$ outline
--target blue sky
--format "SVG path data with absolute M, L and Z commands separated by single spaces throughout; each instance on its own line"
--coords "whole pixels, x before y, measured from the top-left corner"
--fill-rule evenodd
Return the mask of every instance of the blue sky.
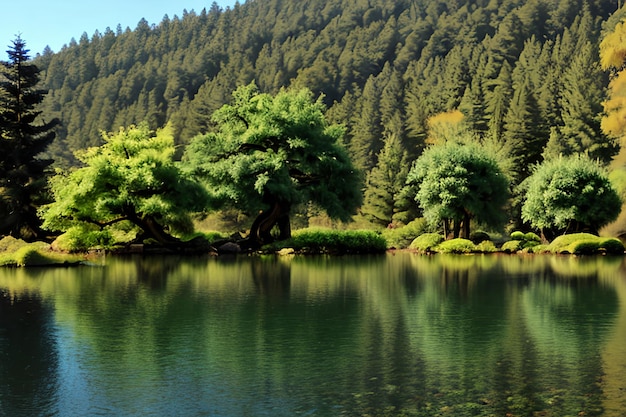
M 182 16 L 184 9 L 200 12 L 204 8 L 209 9 L 214 0 L 108 0 L 104 1 L 72 0 L 29 0 L 25 2 L 2 0 L 0 7 L 0 60 L 7 60 L 6 50 L 16 35 L 20 34 L 30 52 L 31 57 L 42 52 L 47 44 L 56 53 L 74 37 L 77 41 L 85 31 L 90 38 L 96 30 L 103 32 L 109 26 L 114 32 L 119 23 L 123 29 L 129 26 L 132 30 L 143 17 L 151 24 L 158 24 L 166 14 L 171 18 L 175 15 Z M 235 4 L 235 0 L 216 0 L 222 8 L 231 7 Z M 241 5 L 245 2 L 240 0 Z

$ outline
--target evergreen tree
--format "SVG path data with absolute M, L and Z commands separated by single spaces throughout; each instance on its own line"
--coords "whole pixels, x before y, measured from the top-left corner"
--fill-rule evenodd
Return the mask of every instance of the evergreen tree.
M 380 226 L 386 227 L 392 224 L 399 210 L 398 202 L 406 180 L 410 165 L 407 152 L 403 148 L 401 140 L 395 134 L 385 138 L 383 147 L 378 156 L 378 162 L 368 175 L 367 186 L 364 197 L 364 203 L 360 212 L 371 222 Z
M 55 134 L 52 129 L 58 124 L 58 120 L 54 119 L 48 122 L 41 122 L 38 118 L 41 112 L 37 110 L 46 92 L 37 88 L 39 81 L 39 69 L 29 61 L 28 50 L 24 41 L 18 36 L 13 42 L 11 49 L 7 51 L 10 59 L 0 65 L 0 235 L 9 235 L 27 240 L 40 239 L 44 237 L 37 214 L 38 206 L 45 201 L 46 178 L 51 161 L 39 158 L 54 138 Z
M 607 137 L 601 130 L 602 104 L 604 97 L 604 86 L 607 82 L 606 75 L 602 72 L 597 55 L 597 48 L 588 42 L 577 53 L 564 75 L 564 87 L 562 99 L 562 118 L 564 126 L 560 129 L 569 154 L 586 153 L 594 159 L 598 159 L 607 164 L 618 150 L 617 142 Z

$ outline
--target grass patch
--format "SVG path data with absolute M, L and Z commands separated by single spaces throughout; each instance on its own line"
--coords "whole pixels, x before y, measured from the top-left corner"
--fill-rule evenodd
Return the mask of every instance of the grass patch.
M 300 253 L 328 253 L 337 254 L 360 253 L 378 253 L 385 252 L 387 248 L 387 243 L 382 235 L 373 231 L 363 230 L 352 230 L 342 231 L 327 229 L 302 229 L 294 232 L 292 238 L 285 240 L 272 243 L 263 247 L 264 251 L 276 252 L 282 249 L 291 248 Z
M 60 253 L 52 251 L 49 244 L 42 242 L 38 242 L 28 243 L 12 237 L 5 237 L 0 242 L 0 266 L 14 266 L 18 267 L 33 266 L 62 265 L 79 262 L 84 259 L 78 256 Z

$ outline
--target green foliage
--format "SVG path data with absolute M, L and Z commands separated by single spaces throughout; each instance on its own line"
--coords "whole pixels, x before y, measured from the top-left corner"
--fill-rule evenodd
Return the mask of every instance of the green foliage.
M 477 246 L 471 241 L 467 239 L 461 238 L 456 238 L 441 242 L 435 249 L 438 253 L 451 253 L 460 254 L 477 252 Z
M 534 173 L 522 184 L 525 191 L 525 196 L 521 211 L 522 219 L 538 229 L 554 229 L 561 232 L 588 230 L 596 231 L 600 228 L 616 218 L 621 209 L 621 202 L 617 193 L 609 181 L 607 172 L 596 162 L 585 156 L 571 156 L 545 161 L 535 169 Z
M 54 252 L 50 250 L 50 245 L 43 242 L 28 242 L 8 236 L 0 240 L 0 266 L 15 266 L 20 267 L 49 265 L 73 263 L 79 262 L 82 259 L 77 257 Z
M 119 240 L 114 239 L 109 229 L 101 230 L 95 226 L 89 227 L 74 226 L 70 228 L 56 239 L 53 244 L 57 250 L 73 253 L 74 252 L 85 252 L 91 249 L 111 249 Z
M 233 94 L 233 104 L 221 107 L 212 117 L 218 128 L 217 132 L 195 137 L 185 152 L 186 168 L 203 182 L 216 201 L 242 208 L 252 213 L 265 208 L 271 201 L 279 201 L 289 206 L 302 202 L 313 202 L 325 210 L 330 217 L 348 220 L 361 201 L 359 177 L 341 144 L 344 129 L 337 125 L 329 125 L 324 116 L 325 107 L 321 99 L 315 100 L 308 89 L 282 90 L 275 96 L 261 93 L 253 83 L 236 90 Z
M 574 234 L 568 234 L 557 237 L 546 249 L 550 252 L 559 254 L 563 253 L 578 254 L 593 254 L 597 253 L 620 254 L 624 254 L 624 245 L 618 239 L 612 238 L 604 238 L 588 233 L 576 233 Z
M 171 239 L 165 228 L 174 233 L 189 233 L 193 228 L 189 212 L 203 210 L 209 201 L 202 187 L 187 177 L 173 160 L 174 150 L 173 138 L 169 129 L 160 130 L 154 134 L 144 125 L 122 129 L 115 135 L 103 135 L 104 145 L 81 152 L 76 155 L 86 166 L 67 173 L 60 173 L 51 179 L 51 189 L 55 201 L 41 208 L 41 215 L 44 220 L 43 226 L 49 230 L 71 231 L 70 236 L 75 236 L 76 227 L 90 235 L 80 239 L 76 244 L 80 246 L 92 241 L 107 245 L 109 237 L 121 232 L 127 232 L 134 228 L 145 235 L 163 242 Z M 94 233 L 94 226 L 109 233 Z
M 517 231 L 513 231 L 510 236 L 512 240 L 519 241 L 525 240 L 525 235 L 523 232 Z
M 541 239 L 536 233 L 532 232 L 528 232 L 524 234 L 524 240 L 527 242 L 535 242 L 540 243 L 541 241 Z
M 263 249 L 269 251 L 276 251 L 283 248 L 292 248 L 298 252 L 307 253 L 329 253 L 336 254 L 359 253 L 377 253 L 384 252 L 387 248 L 387 242 L 381 235 L 375 232 L 367 230 L 352 230 L 344 231 L 324 229 L 302 229 L 297 231 L 293 234 L 292 238 L 264 246 Z
M 514 253 L 519 251 L 523 249 L 524 248 L 524 244 L 523 240 L 517 240 L 513 239 L 515 240 L 508 241 L 502 244 L 501 249 L 503 252 L 510 253 Z
M 398 249 L 407 248 L 411 243 L 416 238 L 423 234 L 428 229 L 428 225 L 424 218 L 418 218 L 401 227 L 382 229 L 382 236 L 386 239 L 388 247 Z
M 475 244 L 476 248 L 476 251 L 482 253 L 490 253 L 497 252 L 498 250 L 494 243 L 495 242 L 493 242 L 489 240 L 484 240 L 480 242 Z
M 483 231 L 475 231 L 470 234 L 470 240 L 476 244 L 486 241 L 491 241 L 491 238 L 488 233 L 487 233 Z
M 42 154 L 55 137 L 53 129 L 59 122 L 55 119 L 47 123 L 42 123 L 37 119 L 41 112 L 39 108 L 46 92 L 38 89 L 39 79 L 39 69 L 31 63 L 24 41 L 18 36 L 8 52 L 10 61 L 0 63 L 0 235 L 11 235 L 30 240 L 45 238 L 45 234 L 40 227 L 40 221 L 37 215 L 37 207 L 45 201 L 45 187 L 48 168 L 53 161 L 41 158 Z
M 401 194 L 404 187 L 410 164 L 408 158 L 408 154 L 404 149 L 399 137 L 395 136 L 386 137 L 383 149 L 379 154 L 377 163 L 368 175 L 363 205 L 360 211 L 372 223 L 385 227 L 393 223 L 397 213 L 401 211 L 400 206 Z
M 424 233 L 413 240 L 408 248 L 422 252 L 432 252 L 440 243 L 444 241 L 444 237 L 438 233 Z
M 434 146 L 426 150 L 413 166 L 408 175 L 407 185 L 416 191 L 415 197 L 424 211 L 424 217 L 433 225 L 445 220 L 452 220 L 458 226 L 462 221 L 464 226 L 464 237 L 469 238 L 469 221 L 473 218 L 487 226 L 499 226 L 503 220 L 502 209 L 508 197 L 508 181 L 500 169 L 494 156 L 477 143 L 464 143 L 446 142 L 445 144 Z

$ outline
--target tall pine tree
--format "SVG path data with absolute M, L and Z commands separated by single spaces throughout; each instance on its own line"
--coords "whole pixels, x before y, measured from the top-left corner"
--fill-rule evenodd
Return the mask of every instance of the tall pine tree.
M 0 235 L 10 235 L 27 240 L 41 239 L 43 235 L 37 213 L 38 206 L 43 202 L 47 170 L 53 161 L 39 158 L 55 137 L 53 129 L 59 122 L 55 119 L 46 123 L 36 120 L 41 112 L 36 110 L 43 99 L 45 91 L 36 88 L 39 81 L 39 69 L 29 61 L 29 56 L 23 40 L 18 36 L 13 42 L 11 49 L 7 51 L 9 60 L 0 64 Z

